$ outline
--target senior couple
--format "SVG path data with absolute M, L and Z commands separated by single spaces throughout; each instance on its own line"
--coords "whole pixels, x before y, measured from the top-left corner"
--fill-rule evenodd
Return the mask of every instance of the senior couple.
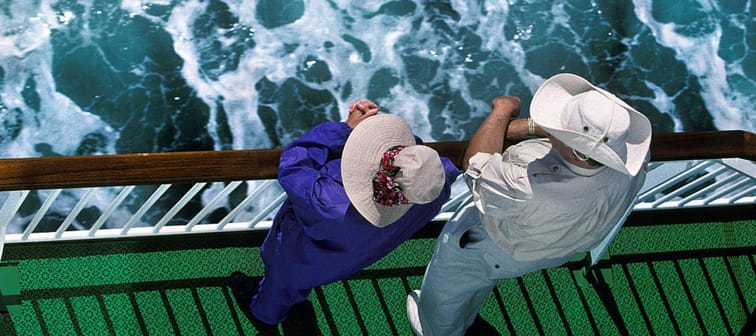
M 529 119 L 518 118 L 520 102 L 518 97 L 495 97 L 491 111 L 469 142 L 463 158 L 464 179 L 472 195 L 443 227 L 420 289 L 412 291 L 406 298 L 407 316 L 415 335 L 496 334 L 495 330 L 477 315 L 481 305 L 500 279 L 518 277 L 528 273 L 559 266 L 581 253 L 596 247 L 624 217 L 645 180 L 651 134 L 651 124 L 645 116 L 612 94 L 576 75 L 564 73 L 546 79 L 532 98 Z M 291 144 L 281 154 L 278 180 L 288 196 L 278 213 L 260 251 L 266 269 L 261 280 L 237 271 L 230 276 L 231 289 L 241 309 L 261 334 L 277 335 L 280 327 L 286 335 L 320 335 L 311 303 L 307 299 L 313 288 L 346 279 L 389 253 L 434 218 L 450 195 L 450 188 L 460 172 L 454 164 L 414 136 L 409 125 L 399 116 L 379 113 L 379 106 L 364 99 L 351 104 L 346 122 L 324 122 Z M 505 149 L 505 140 L 525 140 Z

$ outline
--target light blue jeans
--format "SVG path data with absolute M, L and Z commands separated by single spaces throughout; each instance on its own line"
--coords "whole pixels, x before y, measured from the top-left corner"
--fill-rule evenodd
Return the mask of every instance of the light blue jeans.
M 512 259 L 489 237 L 480 219 L 479 211 L 471 201 L 466 205 L 461 207 L 445 225 L 438 239 L 433 256 L 425 272 L 418 304 L 418 311 L 424 336 L 455 335 L 462 335 L 473 322 L 484 300 L 492 291 L 499 279 L 512 278 L 543 269 L 559 266 L 570 260 L 572 256 L 556 259 L 548 259 L 525 262 Z M 468 231 L 469 241 L 464 247 L 460 247 L 460 238 Z

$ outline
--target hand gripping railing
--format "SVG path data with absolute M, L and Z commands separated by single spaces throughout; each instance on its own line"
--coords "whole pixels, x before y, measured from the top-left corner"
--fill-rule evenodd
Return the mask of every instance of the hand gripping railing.
M 0 237 L 10 243 L 57 240 L 213 232 L 235 230 L 268 229 L 271 217 L 285 199 L 285 194 L 275 180 L 281 149 L 239 150 L 87 156 L 0 159 Z M 756 197 L 754 158 L 756 154 L 753 133 L 738 131 L 654 134 L 651 149 L 652 162 L 647 181 L 633 210 L 640 211 L 671 208 L 754 204 Z M 437 142 L 428 144 L 461 167 L 466 142 Z M 446 220 L 467 195 L 466 187 L 459 181 L 453 188 L 453 194 L 435 220 Z

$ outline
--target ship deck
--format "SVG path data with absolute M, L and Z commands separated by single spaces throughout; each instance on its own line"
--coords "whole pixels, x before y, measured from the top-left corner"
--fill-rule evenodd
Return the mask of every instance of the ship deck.
M 576 260 L 559 268 L 501 281 L 482 308 L 481 315 L 504 334 L 543 335 L 674 335 L 746 335 L 754 326 L 754 310 L 756 306 L 756 222 L 754 205 L 727 209 L 670 213 L 633 213 L 601 262 L 587 274 L 582 262 Z M 23 299 L 20 311 L 2 315 L 0 327 L 4 335 L 254 335 L 255 331 L 233 301 L 227 277 L 234 269 L 261 276 L 263 270 L 258 248 L 266 232 L 244 232 L 162 237 L 13 244 L 8 246 L 5 255 L 6 267 L 17 267 Z M 321 330 L 326 335 L 412 335 L 405 313 L 405 297 L 410 290 L 419 288 L 425 266 L 430 259 L 438 230 L 443 223 L 434 222 L 377 263 L 346 280 L 316 288 L 311 295 Z

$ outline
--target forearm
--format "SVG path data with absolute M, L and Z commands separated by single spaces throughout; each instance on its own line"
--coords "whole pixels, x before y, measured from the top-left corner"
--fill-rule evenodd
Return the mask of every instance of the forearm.
M 482 123 L 468 143 L 465 153 L 463 163 L 463 169 L 466 169 L 470 158 L 477 153 L 499 153 L 503 151 L 506 133 L 511 121 L 512 116 L 515 115 L 519 106 L 519 99 L 510 97 L 504 98 L 495 98 L 491 112 Z M 519 122 L 515 125 L 518 129 L 513 131 L 519 134 L 521 126 Z M 524 128 L 527 135 L 527 121 Z
M 530 119 L 524 118 L 520 119 L 514 119 L 510 121 L 506 134 L 506 140 L 511 141 L 518 141 L 530 136 L 545 137 L 548 135 L 542 128 L 535 124 L 533 124 L 533 128 L 534 134 L 530 134 L 529 126 L 528 124 Z

